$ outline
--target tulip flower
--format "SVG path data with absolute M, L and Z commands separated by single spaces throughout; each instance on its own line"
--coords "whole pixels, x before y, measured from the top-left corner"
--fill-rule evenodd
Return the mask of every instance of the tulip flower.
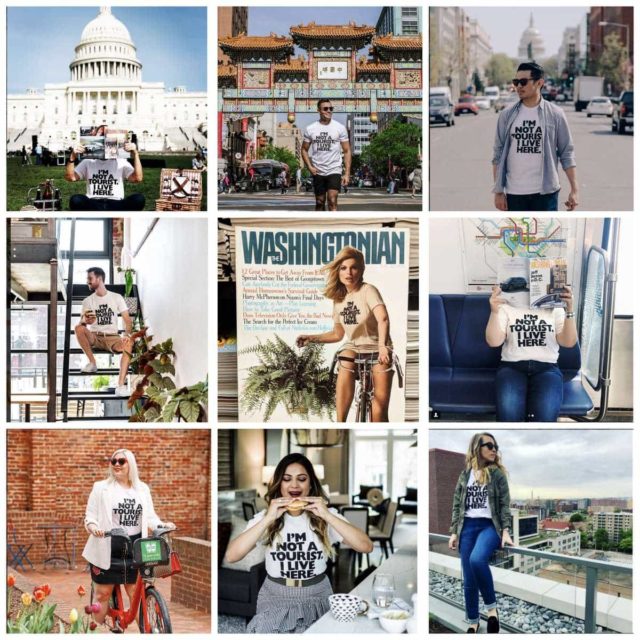
M 99 602 L 95 602 L 91 605 L 91 609 L 93 613 L 99 613 L 101 609 L 101 606 Z
M 30 606 L 32 602 L 33 598 L 32 598 L 31 594 L 24 592 L 21 597 L 22 604 L 26 607 Z
M 13 587 L 15 584 L 16 580 L 14 575 L 13 574 L 9 574 L 7 577 L 7 586 L 9 587 Z
M 51 588 L 49 584 L 44 584 L 39 588 L 42 589 L 44 591 L 45 595 L 45 596 L 49 596 L 51 593 Z
M 74 608 L 70 611 L 69 616 L 69 620 L 71 623 L 75 623 L 78 619 L 78 611 Z
M 85 614 L 91 615 L 93 613 L 93 609 L 91 604 L 89 604 L 84 607 Z
M 38 603 L 43 601 L 45 599 L 46 595 L 44 590 L 40 588 L 36 587 L 33 592 L 33 595 L 35 599 Z
M 80 597 L 84 596 L 86 593 L 85 588 L 82 586 L 84 585 L 79 585 L 77 589 L 77 592 Z
M 98 626 L 96 622 L 95 621 L 91 621 L 90 626 L 89 624 L 89 629 L 92 631 L 94 631 L 97 627 Z

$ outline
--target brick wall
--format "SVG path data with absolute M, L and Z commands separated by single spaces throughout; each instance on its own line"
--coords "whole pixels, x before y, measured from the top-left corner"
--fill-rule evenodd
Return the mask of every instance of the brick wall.
M 450 528 L 453 499 L 458 478 L 465 465 L 465 454 L 439 449 L 429 449 L 429 532 L 447 535 Z
M 155 508 L 160 518 L 172 521 L 178 526 L 181 535 L 210 540 L 211 467 L 209 430 L 185 429 L 55 429 L 7 430 L 7 521 L 15 526 L 18 543 L 34 543 L 29 555 L 32 562 L 41 562 L 45 556 L 44 533 L 36 529 L 38 524 L 57 522 L 71 522 L 78 525 L 68 534 L 69 552 L 74 539 L 77 546 L 78 561 L 87 536 L 82 523 L 89 494 L 94 482 L 106 478 L 111 454 L 118 448 L 128 448 L 135 453 L 141 479 L 150 486 Z
M 118 266 L 121 266 L 121 258 L 123 246 L 123 242 L 124 218 L 115 218 L 114 217 L 112 227 L 113 256 L 114 274 Z M 121 280 L 115 279 L 119 282 Z
M 182 572 L 171 577 L 171 601 L 182 604 L 190 608 L 209 613 L 211 612 L 211 542 L 203 540 L 184 537 L 173 537 L 173 548 L 179 555 L 182 568 Z

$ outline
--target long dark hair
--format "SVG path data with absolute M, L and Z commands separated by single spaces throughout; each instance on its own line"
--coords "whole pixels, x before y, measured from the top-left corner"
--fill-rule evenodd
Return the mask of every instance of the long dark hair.
M 273 499 L 282 497 L 280 487 L 287 468 L 294 463 L 303 466 L 309 478 L 310 488 L 308 496 L 321 497 L 328 502 L 328 497 L 323 489 L 310 460 L 301 453 L 291 453 L 280 460 L 268 485 L 265 501 L 269 505 Z M 319 538 L 328 557 L 334 555 L 329 539 L 327 522 L 314 514 L 306 512 L 310 522 L 310 528 Z M 265 544 L 270 547 L 275 539 L 280 537 L 280 531 L 284 524 L 284 518 L 280 517 L 269 526 L 265 534 Z

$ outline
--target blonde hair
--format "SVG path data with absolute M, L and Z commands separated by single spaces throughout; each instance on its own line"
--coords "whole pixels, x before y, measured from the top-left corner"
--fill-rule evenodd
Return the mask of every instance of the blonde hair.
M 496 456 L 494 462 L 486 464 L 481 458 L 480 453 L 482 437 L 490 437 L 497 446 L 497 441 L 491 433 L 487 432 L 481 432 L 474 435 L 470 441 L 465 460 L 466 470 L 470 470 L 474 472 L 476 478 L 479 483 L 485 485 L 489 482 L 490 470 L 496 468 L 500 469 L 503 473 L 507 474 L 506 468 L 502 465 L 500 453 L 496 450 Z
M 327 272 L 327 281 L 323 295 L 335 302 L 342 302 L 347 294 L 347 290 L 344 284 L 340 283 L 339 274 L 341 263 L 348 259 L 353 259 L 360 270 L 360 280 L 357 284 L 357 289 L 362 285 L 365 268 L 365 260 L 362 252 L 351 246 L 345 246 L 339 252 L 332 261 L 322 267 L 322 271 Z
M 139 479 L 137 463 L 134 455 L 130 450 L 122 448 L 115 451 L 111 456 L 109 460 L 109 475 L 108 479 L 114 482 L 116 481 L 115 475 L 113 471 L 113 465 L 111 465 L 111 461 L 117 454 L 122 453 L 127 460 L 129 469 L 128 474 L 128 478 L 130 483 L 133 487 L 137 487 L 140 481 Z

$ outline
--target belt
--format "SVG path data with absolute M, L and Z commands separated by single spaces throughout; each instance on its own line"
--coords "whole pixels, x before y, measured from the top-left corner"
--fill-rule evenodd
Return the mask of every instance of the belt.
M 268 579 L 276 583 L 289 587 L 307 587 L 316 584 L 320 582 L 326 577 L 324 573 L 316 576 L 312 578 L 304 580 L 300 579 L 278 578 L 267 575 Z
M 93 334 L 96 335 L 104 337 L 120 337 L 119 334 L 108 333 L 99 331 L 94 331 Z

